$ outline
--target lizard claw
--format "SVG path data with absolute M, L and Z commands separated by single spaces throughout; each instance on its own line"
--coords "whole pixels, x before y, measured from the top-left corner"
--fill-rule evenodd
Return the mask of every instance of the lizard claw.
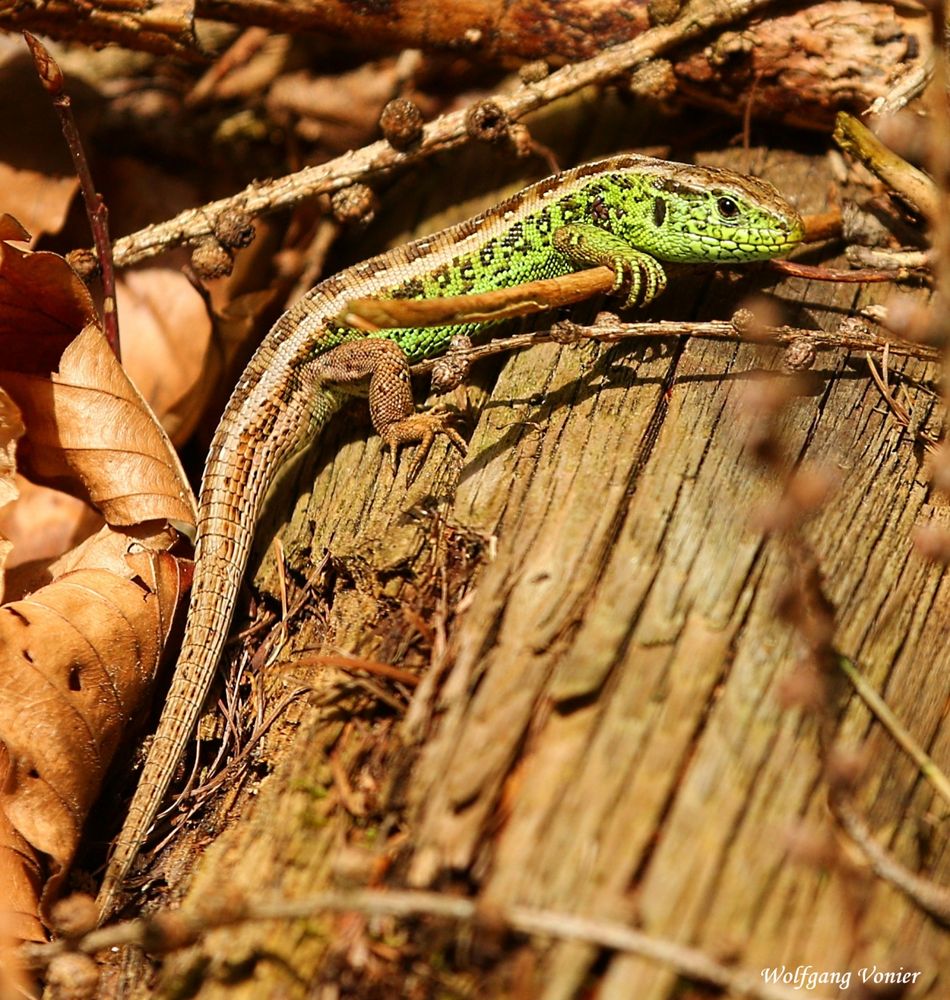
M 450 424 L 454 414 L 447 411 L 435 410 L 423 413 L 415 413 L 389 426 L 382 434 L 384 448 L 389 456 L 394 475 L 398 466 L 398 454 L 401 446 L 418 442 L 419 446 L 407 476 L 407 482 L 412 482 L 421 468 L 429 452 L 437 434 L 444 434 L 463 456 L 467 449 L 466 442 Z

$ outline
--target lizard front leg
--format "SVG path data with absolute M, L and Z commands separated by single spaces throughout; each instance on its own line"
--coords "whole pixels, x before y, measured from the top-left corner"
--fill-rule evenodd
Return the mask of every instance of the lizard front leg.
M 625 305 L 631 307 L 647 305 L 664 291 L 667 279 L 665 271 L 657 259 L 633 246 L 614 234 L 589 223 L 572 223 L 560 227 L 553 235 L 554 246 L 574 264 L 583 267 L 603 265 L 614 271 L 615 279 L 612 291 L 615 295 L 626 288 Z
M 444 434 L 464 454 L 466 448 L 464 440 L 449 424 L 452 415 L 444 412 L 416 412 L 412 392 L 409 364 L 406 354 L 398 344 L 388 339 L 361 337 L 336 346 L 318 357 L 313 364 L 313 374 L 324 384 L 354 395 L 368 395 L 371 420 L 391 458 L 395 470 L 399 449 L 405 444 L 418 443 L 420 447 L 409 474 L 410 480 L 421 466 L 437 434 Z

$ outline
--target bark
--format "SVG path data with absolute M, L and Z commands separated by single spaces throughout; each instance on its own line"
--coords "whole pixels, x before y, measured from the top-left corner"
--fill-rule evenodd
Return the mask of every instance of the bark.
M 577 0 L 567 3 L 550 0 L 473 0 L 433 5 L 433 0 L 374 0 L 358 4 L 347 0 L 310 0 L 285 3 L 262 0 L 152 0 L 137 5 L 56 0 L 39 5 L 0 1 L 0 27 L 10 31 L 31 30 L 58 39 L 80 41 L 99 46 L 110 41 L 135 49 L 200 61 L 212 58 L 195 36 L 195 17 L 236 25 L 261 25 L 278 32 L 319 31 L 364 51 L 398 51 L 409 46 L 431 52 L 461 53 L 479 63 L 494 62 L 510 65 L 542 59 L 556 65 L 588 58 L 607 46 L 627 41 L 643 32 L 653 21 L 673 18 L 680 5 L 671 3 L 666 19 L 660 3 Z M 930 49 L 929 16 L 925 10 L 857 0 L 825 0 L 773 16 L 765 15 L 683 52 L 668 74 L 635 81 L 635 92 L 663 99 L 676 96 L 736 113 L 775 118 L 810 128 L 827 129 L 840 108 L 861 113 L 875 100 L 886 97 L 902 78 L 923 78 Z
M 234 785 L 224 801 L 164 856 L 164 875 L 177 882 L 194 866 L 196 847 L 214 838 L 189 886 L 188 907 L 218 905 L 233 894 L 301 896 L 335 884 L 431 885 L 480 895 L 488 906 L 528 905 L 611 919 L 690 945 L 744 969 L 809 965 L 816 970 L 905 969 L 922 972 L 915 996 L 937 999 L 948 994 L 949 937 L 904 896 L 875 877 L 835 830 L 815 715 L 788 703 L 800 684 L 801 642 L 776 611 L 807 542 L 817 556 L 834 613 L 834 646 L 852 659 L 941 767 L 950 759 L 950 721 L 946 716 L 950 579 L 913 550 L 915 527 L 950 521 L 946 503 L 930 493 L 920 456 L 887 413 L 859 355 L 829 358 L 779 415 L 780 440 L 791 462 L 835 471 L 838 491 L 792 542 L 765 533 L 760 512 L 776 510 L 783 488 L 750 458 L 749 439 L 758 428 L 749 388 L 781 383 L 781 358 L 771 347 L 695 341 L 649 349 L 543 346 L 510 358 L 493 381 L 468 391 L 476 422 L 464 463 L 440 442 L 414 485 L 381 469 L 378 443 L 357 420 L 339 420 L 315 455 L 291 471 L 271 504 L 275 522 L 294 514 L 282 537 L 288 566 L 303 572 L 329 550 L 332 573 L 292 649 L 340 650 L 426 672 L 402 718 L 387 705 L 409 691 L 376 679 L 356 683 L 330 668 L 306 667 L 289 654 L 261 674 L 272 701 L 304 681 L 314 690 L 291 707 L 257 759 L 273 772 L 258 784 Z M 228 928 L 165 963 L 159 989 L 190 987 L 198 997 L 312 996 L 331 982 L 346 996 L 512 995 L 557 1000 L 580 996 L 666 1000 L 683 993 L 671 968 L 577 944 L 506 940 L 481 932 L 468 947 L 455 928 L 317 915 L 311 921 Z M 946 807 L 845 684 L 831 683 L 828 695 L 834 744 L 866 754 L 858 800 L 877 839 L 906 865 L 946 884 L 950 878 L 946 832 L 920 830 Z M 769 279 L 761 270 L 736 279 L 701 277 L 675 287 L 654 309 L 665 317 L 721 318 Z M 773 289 L 792 322 L 832 324 L 845 312 L 888 297 L 888 290 L 789 281 Z M 825 158 L 775 152 L 761 155 L 762 172 L 813 212 L 825 209 L 830 180 Z M 457 194 L 470 179 L 453 159 L 435 189 Z M 891 367 L 916 379 L 935 376 L 921 362 L 904 359 Z M 276 577 L 269 556 L 256 584 L 274 592 Z M 139 966 L 128 992 L 151 995 Z M 736 152 L 710 160 L 743 168 L 749 163 Z

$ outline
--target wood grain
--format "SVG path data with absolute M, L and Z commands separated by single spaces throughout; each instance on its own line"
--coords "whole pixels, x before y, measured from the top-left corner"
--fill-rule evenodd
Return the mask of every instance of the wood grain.
M 477 421 L 464 465 L 440 444 L 418 482 L 407 488 L 379 468 L 379 443 L 354 421 L 339 421 L 316 456 L 294 469 L 272 505 L 278 517 L 300 496 L 283 538 L 288 566 L 300 568 L 330 550 L 334 573 L 290 648 L 340 650 L 429 671 L 400 720 L 364 684 L 309 670 L 310 702 L 295 702 L 258 757 L 272 772 L 166 854 L 166 866 L 191 867 L 197 839 L 229 824 L 207 851 L 191 884 L 189 906 L 241 892 L 298 895 L 347 879 L 448 886 L 457 878 L 494 904 L 524 903 L 633 923 L 749 969 L 807 964 L 820 971 L 903 967 L 923 971 L 914 996 L 936 1000 L 948 992 L 949 938 L 896 891 L 877 880 L 833 827 L 814 718 L 784 702 L 802 649 L 775 607 L 790 578 L 789 542 L 765 534 L 758 514 L 779 502 L 782 487 L 749 456 L 748 441 L 757 424 L 749 386 L 785 378 L 774 348 L 696 341 L 647 349 L 543 346 L 507 359 L 497 378 L 469 391 Z M 824 356 L 809 389 L 781 412 L 781 438 L 790 462 L 835 472 L 838 490 L 805 529 L 836 611 L 835 647 L 853 659 L 939 764 L 950 762 L 950 729 L 946 720 L 950 581 L 912 549 L 915 526 L 950 520 L 945 502 L 930 493 L 919 456 L 885 413 L 860 356 Z M 415 926 L 399 946 L 415 956 L 405 969 L 366 948 L 364 919 L 316 917 L 305 925 L 231 928 L 165 965 L 165 988 L 201 969 L 200 997 L 313 996 L 322 981 L 365 996 L 371 981 L 425 993 L 446 981 L 489 995 L 574 998 L 594 975 L 601 999 L 671 1000 L 679 987 L 672 971 L 629 957 L 599 957 L 588 946 L 548 944 L 496 950 L 467 965 L 451 931 Z M 950 881 L 943 804 L 843 683 L 832 688 L 836 743 L 868 754 L 859 801 L 877 838 L 910 868 Z M 831 324 L 844 311 L 887 297 L 887 289 L 811 284 L 795 278 L 773 289 L 791 320 Z M 739 280 L 705 278 L 677 288 L 654 308 L 668 318 L 724 316 L 768 277 L 751 271 Z M 823 211 L 828 182 L 824 160 L 778 152 L 761 156 L 765 177 L 800 196 L 803 211 Z M 272 700 L 303 677 L 280 663 L 262 675 Z M 918 361 L 895 366 L 917 379 L 935 376 Z M 268 556 L 257 585 L 274 589 L 273 564 Z M 241 973 L 224 982 L 221 963 Z M 714 161 L 744 167 L 737 154 Z

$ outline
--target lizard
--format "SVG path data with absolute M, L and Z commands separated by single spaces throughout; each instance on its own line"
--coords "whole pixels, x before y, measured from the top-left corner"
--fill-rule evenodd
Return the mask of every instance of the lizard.
M 383 330 L 369 334 L 343 326 L 338 318 L 349 300 L 360 297 L 421 299 L 491 291 L 603 264 L 615 271 L 614 289 L 629 306 L 646 305 L 667 286 L 663 263 L 742 263 L 779 257 L 803 239 L 803 223 L 797 211 L 767 182 L 723 169 L 670 162 L 630 153 L 611 156 L 540 180 L 482 214 L 342 270 L 309 290 L 275 322 L 239 378 L 214 434 L 200 487 L 193 582 L 182 647 L 161 716 L 99 892 L 100 920 L 108 917 L 161 805 L 203 708 L 228 633 L 264 497 L 280 466 L 315 437 L 350 394 L 368 396 L 371 421 L 395 467 L 400 447 L 418 444 L 416 467 L 440 433 L 465 450 L 446 412 L 415 410 L 409 374 L 410 362 L 447 353 L 454 337 L 478 332 L 479 324 Z

